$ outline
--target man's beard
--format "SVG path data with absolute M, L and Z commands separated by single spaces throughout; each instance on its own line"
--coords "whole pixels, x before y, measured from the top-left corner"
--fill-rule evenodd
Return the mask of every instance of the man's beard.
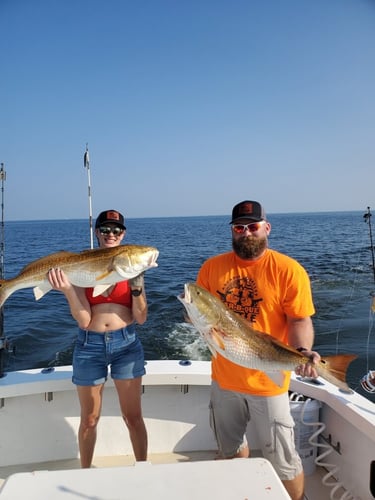
M 245 236 L 238 239 L 232 238 L 232 247 L 237 256 L 243 259 L 252 259 L 257 258 L 262 255 L 264 251 L 267 247 L 267 238 L 255 238 L 251 236 Z

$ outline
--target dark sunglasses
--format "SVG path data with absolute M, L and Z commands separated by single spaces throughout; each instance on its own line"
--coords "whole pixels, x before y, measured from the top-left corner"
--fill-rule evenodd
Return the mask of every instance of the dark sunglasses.
M 265 221 L 259 221 L 261 222 L 257 222 L 246 224 L 232 224 L 232 228 L 234 232 L 238 234 L 242 234 L 245 233 L 246 229 L 252 233 L 253 233 L 259 230 Z
M 118 236 L 124 232 L 124 229 L 120 227 L 101 226 L 100 225 L 99 230 L 102 235 L 109 235 L 111 232 L 114 236 Z

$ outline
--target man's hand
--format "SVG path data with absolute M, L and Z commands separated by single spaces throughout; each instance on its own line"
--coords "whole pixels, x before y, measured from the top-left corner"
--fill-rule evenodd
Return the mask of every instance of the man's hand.
M 304 356 L 311 359 L 308 363 L 296 366 L 295 371 L 296 375 L 299 375 L 304 378 L 316 378 L 319 376 L 316 369 L 316 365 L 320 362 L 321 358 L 318 352 L 314 351 L 304 350 L 300 353 Z

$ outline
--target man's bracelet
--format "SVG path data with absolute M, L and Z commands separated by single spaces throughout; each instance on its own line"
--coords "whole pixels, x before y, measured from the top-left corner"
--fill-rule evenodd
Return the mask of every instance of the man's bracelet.
M 303 347 L 300 347 L 295 349 L 299 352 L 307 351 L 310 350 Z

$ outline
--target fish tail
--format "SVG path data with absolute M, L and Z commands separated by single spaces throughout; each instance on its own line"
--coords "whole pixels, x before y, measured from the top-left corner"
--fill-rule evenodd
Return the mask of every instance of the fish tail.
M 318 374 L 330 382 L 336 385 L 340 388 L 347 391 L 351 391 L 349 387 L 346 382 L 346 376 L 348 367 L 351 362 L 359 356 L 350 354 L 343 354 L 337 355 L 327 356 L 321 359 L 320 363 L 316 366 Z
M 1 308 L 8 297 L 8 296 L 6 289 L 6 285 L 5 287 L 6 280 L 2 279 L 0 279 L 0 308 Z

